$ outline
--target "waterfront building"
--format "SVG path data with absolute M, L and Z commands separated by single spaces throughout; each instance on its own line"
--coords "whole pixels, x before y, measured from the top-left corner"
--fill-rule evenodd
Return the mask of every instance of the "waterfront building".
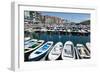
M 65 29 L 65 30 L 69 29 L 75 31 L 73 30 L 77 31 L 75 30 L 81 30 L 82 29 L 87 31 L 90 30 L 90 24 L 75 23 L 70 21 L 66 19 L 65 19 L 55 16 L 43 15 L 42 12 L 37 11 L 39 12 L 35 11 L 25 11 L 24 14 L 24 26 L 25 28 L 24 29 L 28 30 L 32 30 L 30 31 L 34 30 L 38 29 L 36 30 L 40 29 L 39 30 L 43 28 L 45 28 L 45 30 L 48 29 L 56 29 L 53 27 L 56 27 L 58 29 Z

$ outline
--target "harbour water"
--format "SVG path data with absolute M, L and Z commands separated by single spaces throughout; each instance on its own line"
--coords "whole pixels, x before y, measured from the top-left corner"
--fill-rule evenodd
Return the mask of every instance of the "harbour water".
M 60 33 L 56 34 L 51 34 L 53 33 L 49 34 L 45 32 L 46 33 L 35 33 L 39 35 L 39 39 L 47 41 L 54 41 L 52 42 L 56 43 L 60 41 L 64 44 L 65 42 L 70 40 L 71 41 L 73 42 L 76 47 L 76 45 L 77 43 L 84 44 L 87 42 L 90 42 L 90 34 L 88 35 L 79 35 L 75 34 L 77 35 L 73 34 L 75 35 L 71 34 L 58 34 Z

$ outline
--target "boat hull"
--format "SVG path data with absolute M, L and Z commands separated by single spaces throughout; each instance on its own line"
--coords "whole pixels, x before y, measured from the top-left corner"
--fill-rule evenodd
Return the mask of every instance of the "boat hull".
M 74 44 L 70 41 L 66 41 L 68 42 L 65 42 L 64 47 L 62 52 L 61 57 L 63 60 L 71 60 L 76 59 L 75 52 Z M 68 52 L 66 53 L 65 54 L 66 49 Z M 71 52 L 71 54 L 68 53 Z M 70 50 L 69 52 L 68 49 Z M 66 45 L 67 45 L 67 46 L 66 47 Z
M 85 48 L 85 46 L 81 44 L 77 44 L 77 46 L 76 47 L 79 58 L 80 59 L 90 59 L 90 55 L 89 51 Z
M 28 58 L 29 58 L 29 61 L 37 61 L 43 58 L 44 56 L 45 58 L 45 56 L 49 51 L 51 48 L 53 44 L 53 42 L 49 41 L 47 42 L 34 51 L 30 54 Z
M 44 53 L 41 55 L 37 57 L 30 59 L 28 60 L 31 61 L 38 61 L 42 59 L 47 53 L 46 51 L 45 53 Z
M 59 43 L 56 43 L 50 52 L 48 56 L 48 59 L 51 60 L 57 60 L 60 56 L 63 48 L 63 44 L 61 42 L 57 42 Z M 55 51 L 55 49 L 56 49 L 56 50 Z

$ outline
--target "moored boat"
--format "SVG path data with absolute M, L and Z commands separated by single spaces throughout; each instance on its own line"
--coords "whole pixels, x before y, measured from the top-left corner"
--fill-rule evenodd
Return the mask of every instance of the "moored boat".
M 24 49 L 24 53 L 27 53 L 33 51 L 39 47 L 44 43 L 44 40 L 40 40 L 38 41 L 31 46 L 27 48 Z
M 26 37 L 25 36 L 24 41 L 26 41 L 30 40 L 30 37 Z
M 49 41 L 47 42 L 34 51 L 30 54 L 28 58 L 29 58 L 29 61 L 37 61 L 43 58 L 52 46 L 53 44 L 53 42 L 51 41 Z
M 48 56 L 48 59 L 51 60 L 55 60 L 59 58 L 61 54 L 63 47 L 63 43 L 59 42 L 57 43 L 56 43 L 50 52 Z
M 37 39 L 30 39 L 32 40 L 25 41 L 24 44 L 24 48 L 28 48 L 37 42 Z
M 66 60 L 69 59 L 75 59 L 75 52 L 74 45 L 71 41 L 67 41 L 66 43 L 65 41 L 64 47 L 62 51 L 62 56 L 61 54 L 62 59 Z
M 78 56 L 79 54 L 80 59 L 86 59 L 90 58 L 90 54 L 88 50 L 87 50 L 83 44 L 77 44 L 76 46 Z
M 90 43 L 88 42 L 87 41 L 86 46 L 88 49 L 89 51 L 90 49 Z

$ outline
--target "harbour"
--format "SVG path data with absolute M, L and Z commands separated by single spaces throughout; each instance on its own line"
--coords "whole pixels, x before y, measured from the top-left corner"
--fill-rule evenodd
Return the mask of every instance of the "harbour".
M 62 60 L 73 60 L 90 59 L 91 57 L 91 51 L 90 46 L 91 40 L 90 42 L 91 35 L 90 26 L 91 22 L 90 18 L 90 14 L 86 13 L 71 13 L 53 12 L 35 11 L 24 11 L 24 60 L 25 62 L 42 61 Z
M 68 33 L 64 34 L 60 34 L 56 32 L 57 33 L 52 33 L 40 32 L 36 32 L 37 35 L 40 35 L 38 39 L 43 40 L 45 41 L 42 43 L 42 45 L 40 45 L 40 46 L 35 49 L 37 49 L 43 45 L 44 44 L 49 41 L 52 41 L 53 43 L 52 47 L 48 50 L 47 54 L 46 54 L 40 59 L 35 61 L 50 61 L 49 60 L 48 56 L 50 52 L 56 44 L 56 43 L 61 42 L 63 45 L 63 47 L 66 42 L 67 41 L 71 41 L 73 43 L 74 47 L 75 48 L 76 48 L 77 44 L 81 44 L 85 46 L 85 47 L 90 53 L 90 49 L 87 48 L 86 45 L 87 42 L 90 42 L 90 35 L 89 34 L 87 35 L 83 34 L 85 35 L 81 35 L 77 34 L 79 35 L 75 34 L 77 35 L 70 33 L 71 34 Z M 28 58 L 31 53 L 35 51 L 33 50 L 31 50 L 31 51 L 24 54 L 25 60 L 27 62 L 33 61 L 35 60 L 29 60 Z M 75 56 L 76 54 L 75 59 L 78 59 L 80 57 L 78 56 L 77 55 L 76 49 L 75 52 Z M 55 60 L 62 60 L 61 55 L 60 53 L 60 57 L 59 55 L 58 59 Z M 33 38 L 36 39 L 38 38 Z

